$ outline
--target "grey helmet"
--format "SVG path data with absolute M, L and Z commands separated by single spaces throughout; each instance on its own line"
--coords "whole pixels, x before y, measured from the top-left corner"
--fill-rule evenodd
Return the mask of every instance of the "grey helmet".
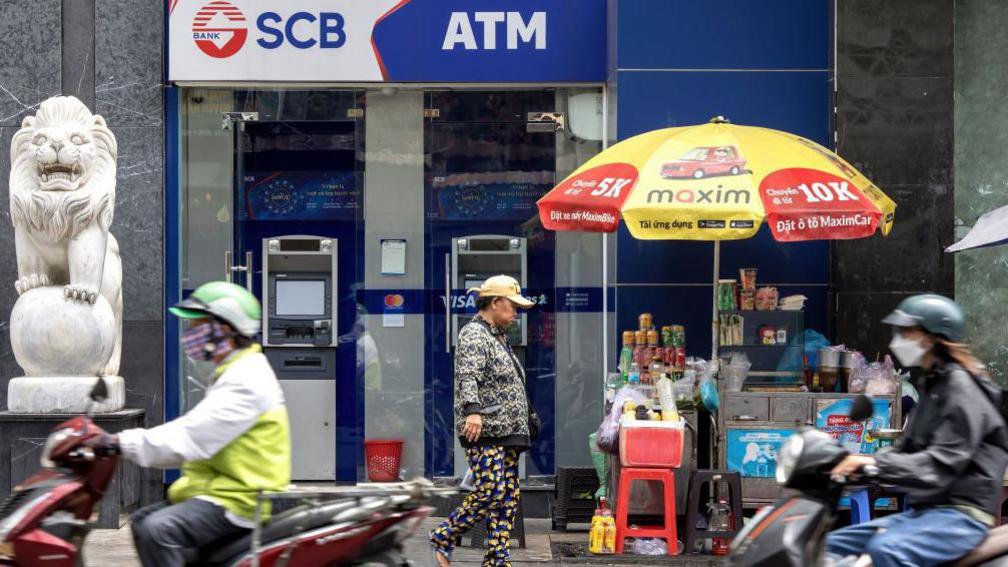
M 918 294 L 910 297 L 902 301 L 894 311 L 884 318 L 881 322 L 898 327 L 921 327 L 930 334 L 940 336 L 954 342 L 961 342 L 964 334 L 964 315 L 962 310 L 956 302 L 946 297 L 935 294 Z

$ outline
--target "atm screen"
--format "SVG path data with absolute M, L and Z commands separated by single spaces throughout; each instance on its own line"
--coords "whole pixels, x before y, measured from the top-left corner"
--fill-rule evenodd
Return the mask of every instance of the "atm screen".
M 275 316 L 286 316 L 300 315 L 311 316 L 322 316 L 326 314 L 325 305 L 325 288 L 326 282 L 322 280 L 283 280 L 277 279 L 275 290 Z

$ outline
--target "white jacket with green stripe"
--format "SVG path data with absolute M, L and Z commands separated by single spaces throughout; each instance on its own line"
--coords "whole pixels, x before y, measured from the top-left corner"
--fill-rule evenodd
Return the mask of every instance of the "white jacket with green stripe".
M 264 490 L 283 490 L 290 482 L 290 445 L 289 424 L 282 391 L 273 370 L 257 345 L 235 353 L 217 368 L 214 380 L 201 401 L 189 412 L 175 420 L 150 429 L 130 429 L 118 434 L 123 456 L 145 467 L 173 468 L 182 466 L 182 477 L 169 488 L 169 499 L 176 503 L 193 497 L 210 500 L 226 508 L 236 523 L 253 518 L 256 494 Z

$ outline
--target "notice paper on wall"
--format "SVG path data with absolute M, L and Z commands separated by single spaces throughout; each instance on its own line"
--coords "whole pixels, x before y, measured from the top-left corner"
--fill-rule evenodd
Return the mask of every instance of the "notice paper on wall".
M 381 275 L 405 275 L 406 271 L 406 249 L 407 241 L 404 239 L 383 239 L 381 242 Z

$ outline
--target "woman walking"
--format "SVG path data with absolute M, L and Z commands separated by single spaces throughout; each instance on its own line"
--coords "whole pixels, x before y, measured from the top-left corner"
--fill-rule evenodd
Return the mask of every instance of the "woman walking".
M 458 537 L 486 516 L 490 545 L 482 565 L 496 567 L 509 566 L 509 537 L 520 497 L 518 462 L 520 453 L 528 448 L 531 440 L 538 434 L 539 420 L 526 395 L 524 369 L 508 344 L 505 330 L 515 321 L 518 308 L 529 308 L 534 304 L 522 296 L 518 282 L 513 277 L 499 275 L 487 279 L 478 290 L 477 315 L 460 331 L 455 357 L 454 405 L 456 430 L 474 476 L 475 488 L 440 526 L 432 531 L 430 536 L 435 565 L 450 566 L 452 550 Z

